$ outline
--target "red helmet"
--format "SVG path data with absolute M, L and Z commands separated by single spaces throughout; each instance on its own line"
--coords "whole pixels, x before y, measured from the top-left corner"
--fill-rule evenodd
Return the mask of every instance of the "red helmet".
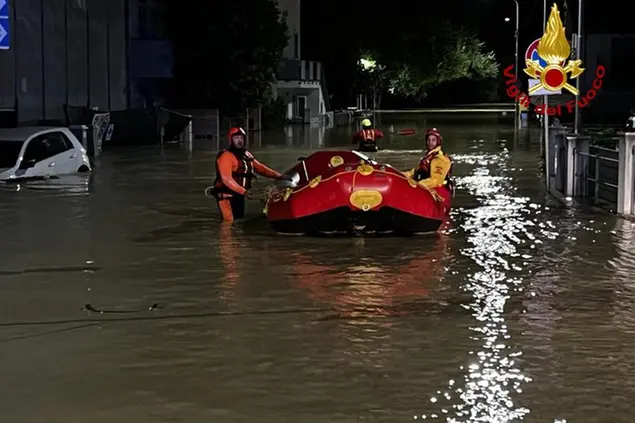
M 429 136 L 433 135 L 437 137 L 438 139 L 438 145 L 442 144 L 443 138 L 438 129 L 436 128 L 432 128 L 425 131 L 425 139 L 427 140 Z
M 244 129 L 240 127 L 233 127 L 229 129 L 227 136 L 230 143 L 232 142 L 232 138 L 237 135 L 242 135 L 246 140 L 246 135 L 247 135 Z

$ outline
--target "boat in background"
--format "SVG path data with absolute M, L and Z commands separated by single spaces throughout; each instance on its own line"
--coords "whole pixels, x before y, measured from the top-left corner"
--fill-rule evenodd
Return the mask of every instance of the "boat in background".
M 424 188 L 390 165 L 381 163 L 357 151 L 317 151 L 307 158 L 301 157 L 293 168 L 286 172 L 291 181 L 280 181 L 270 193 L 264 211 L 270 224 L 275 231 L 282 234 L 297 234 L 377 233 L 407 235 L 437 231 L 449 216 L 453 195 L 452 188 L 445 186 L 431 190 Z

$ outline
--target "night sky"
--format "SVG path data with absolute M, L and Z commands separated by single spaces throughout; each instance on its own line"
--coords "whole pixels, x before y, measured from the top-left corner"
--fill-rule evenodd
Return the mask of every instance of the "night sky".
M 501 65 L 514 64 L 515 4 L 513 0 L 453 0 L 431 1 L 397 0 L 302 0 L 302 58 L 323 62 L 329 85 L 337 78 L 348 78 L 347 70 L 356 60 L 361 42 L 372 33 L 391 31 L 398 31 L 406 25 L 424 26 L 430 19 L 450 19 L 454 22 L 465 25 L 477 32 L 480 39 L 486 43 L 488 50 L 494 50 Z M 629 2 L 622 0 L 584 0 L 584 33 L 635 33 L 634 14 L 630 12 Z M 519 0 L 520 10 L 519 53 L 521 61 L 529 44 L 542 35 L 543 23 L 543 0 Z M 577 27 L 578 0 L 557 0 L 568 35 Z M 549 0 L 548 7 L 549 11 L 554 0 Z M 339 67 L 334 77 L 332 69 Z M 505 23 L 505 17 L 510 17 L 510 21 Z

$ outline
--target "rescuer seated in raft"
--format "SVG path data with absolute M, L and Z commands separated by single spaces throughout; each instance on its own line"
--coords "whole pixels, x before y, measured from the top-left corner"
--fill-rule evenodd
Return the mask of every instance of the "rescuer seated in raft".
M 378 151 L 377 142 L 378 139 L 382 139 L 384 136 L 383 132 L 372 127 L 372 123 L 369 119 L 365 119 L 361 121 L 362 129 L 353 136 L 352 144 L 358 143 L 358 151 L 365 152 L 374 152 Z
M 452 186 L 450 181 L 452 162 L 449 156 L 443 153 L 441 149 L 442 145 L 442 137 L 440 133 L 435 127 L 426 131 L 426 139 L 427 149 L 426 153 L 421 159 L 417 168 L 404 172 L 404 175 L 414 180 L 421 186 L 429 190 L 437 200 L 443 200 L 434 189 L 445 186 L 452 191 Z
M 206 194 L 215 197 L 224 221 L 230 222 L 244 217 L 245 207 L 245 198 L 250 198 L 248 190 L 252 187 L 252 181 L 256 178 L 256 174 L 272 179 L 287 180 L 287 177 L 257 161 L 251 153 L 245 148 L 246 134 L 243 128 L 234 127 L 228 131 L 229 147 L 218 154 L 216 160 L 216 177 L 213 187 L 206 189 Z

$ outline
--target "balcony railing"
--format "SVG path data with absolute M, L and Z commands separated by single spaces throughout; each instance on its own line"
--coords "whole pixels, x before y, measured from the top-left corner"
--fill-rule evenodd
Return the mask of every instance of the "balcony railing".
M 277 79 L 280 81 L 304 81 L 311 82 L 309 81 L 321 82 L 322 67 L 320 62 L 295 59 L 291 59 L 283 58 L 280 62 L 277 74 Z
M 321 85 L 326 110 L 331 111 L 329 96 L 323 67 L 320 62 L 295 59 L 291 59 L 283 58 L 280 63 L 277 74 L 277 81 L 311 82 L 319 84 Z

